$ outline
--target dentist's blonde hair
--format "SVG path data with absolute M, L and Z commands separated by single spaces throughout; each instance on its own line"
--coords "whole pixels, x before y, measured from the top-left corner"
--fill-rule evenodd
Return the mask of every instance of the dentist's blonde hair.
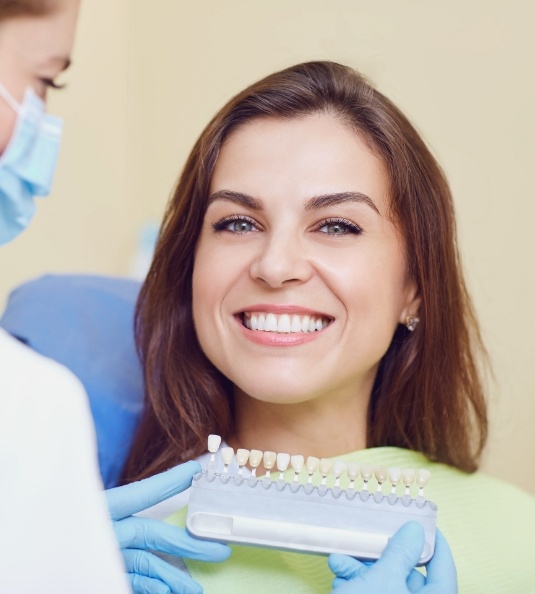
M 390 216 L 401 232 L 405 245 L 408 273 L 417 285 L 421 301 L 418 329 L 412 333 L 400 324 L 380 365 L 370 399 L 367 433 L 367 446 L 397 446 L 422 452 L 432 460 L 446 463 L 468 472 L 474 471 L 487 437 L 487 412 L 476 356 L 485 354 L 478 327 L 462 275 L 457 248 L 453 202 L 445 176 L 416 130 L 397 108 L 353 69 L 333 62 L 311 62 L 291 67 L 262 79 L 231 99 L 205 128 L 190 155 L 167 208 L 154 260 L 139 298 L 136 320 L 137 342 L 145 373 L 146 409 L 123 475 L 124 483 L 147 476 L 205 452 L 207 434 L 216 433 L 227 439 L 233 434 L 233 385 L 206 359 L 197 340 L 192 318 L 191 283 L 196 245 L 206 209 L 212 175 L 223 142 L 238 126 L 257 118 L 294 118 L 317 112 L 329 112 L 366 140 L 371 150 L 385 162 L 390 178 Z

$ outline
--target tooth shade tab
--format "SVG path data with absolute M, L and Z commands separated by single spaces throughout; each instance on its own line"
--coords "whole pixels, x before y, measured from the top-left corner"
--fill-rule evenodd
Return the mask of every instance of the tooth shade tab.
M 293 469 L 295 473 L 294 476 L 294 482 L 298 482 L 299 475 L 304 465 L 304 457 L 301 455 L 293 455 L 290 460 L 292 469 Z
M 401 479 L 401 469 L 396 467 L 390 467 L 388 473 L 389 480 L 392 486 L 391 489 L 391 494 L 395 494 L 396 492 L 396 488 Z
M 276 465 L 279 472 L 279 481 L 284 481 L 284 473 L 288 468 L 290 461 L 290 455 L 286 453 L 278 453 L 276 459 Z
M 252 470 L 252 476 L 256 476 L 256 470 L 262 461 L 263 456 L 263 452 L 261 451 L 252 449 L 250 452 L 249 461 L 250 466 L 251 464 Z
M 386 466 L 376 466 L 374 470 L 375 477 L 377 481 L 377 492 L 381 493 L 382 489 L 382 485 L 387 479 L 388 474 L 388 470 Z
M 332 460 L 324 458 L 320 459 L 319 467 L 321 476 L 322 476 L 321 485 L 326 485 L 327 477 L 331 472 L 334 464 Z
M 424 488 L 428 483 L 430 479 L 431 475 L 430 471 L 426 469 L 418 469 L 416 481 L 419 487 L 419 491 L 418 496 L 422 498 L 424 497 Z
M 228 467 L 231 463 L 234 455 L 234 451 L 232 447 L 226 447 L 221 449 L 221 457 L 225 466 L 224 471 L 228 473 Z
M 335 487 L 339 487 L 341 477 L 346 470 L 347 466 L 345 462 L 338 460 L 334 462 L 333 470 L 333 474 L 335 478 Z
M 336 479 L 340 478 L 346 470 L 347 466 L 345 462 L 338 460 L 334 462 L 333 469 L 333 473 Z
M 405 496 L 410 496 L 410 487 L 414 482 L 416 473 L 414 469 L 410 468 L 403 468 L 402 471 L 402 480 L 405 487 Z
M 330 319 L 324 316 L 318 315 L 277 314 L 264 312 L 244 312 L 242 316 L 243 325 L 250 330 L 257 331 L 284 333 L 311 333 L 323 330 L 330 324 Z
M 361 475 L 364 481 L 368 481 L 372 478 L 374 470 L 372 465 L 370 464 L 362 464 L 360 469 Z
M 429 470 L 425 469 L 419 469 L 417 473 L 417 483 L 419 487 L 424 488 L 427 484 L 429 481 L 431 476 L 431 472 Z
M 277 453 L 269 451 L 265 451 L 263 455 L 263 464 L 265 469 L 268 470 L 272 470 L 275 465 L 277 457 Z
M 319 464 L 320 474 L 324 477 L 325 477 L 330 473 L 333 468 L 333 466 L 334 462 L 332 460 L 325 458 L 321 458 Z
M 357 463 L 352 462 L 347 464 L 347 474 L 350 480 L 349 487 L 347 488 L 352 489 L 354 489 L 354 485 L 357 478 L 358 478 L 360 469 L 360 465 Z
M 237 450 L 236 455 L 237 464 L 240 466 L 245 466 L 247 463 L 249 459 L 250 452 L 246 449 L 241 448 Z
M 307 459 L 306 463 L 306 467 L 308 475 L 308 483 L 312 483 L 312 479 L 313 475 L 316 471 L 318 468 L 320 462 L 319 458 L 313 456 L 309 456 Z
M 402 476 L 403 484 L 406 486 L 410 486 L 414 483 L 415 477 L 415 470 L 411 468 L 406 468 L 402 470 Z
M 249 454 L 250 454 L 249 450 L 241 448 L 237 450 L 236 455 L 236 460 L 239 467 L 238 474 L 241 475 L 243 474 L 243 469 L 244 467 L 247 463 L 249 459 Z
M 217 452 L 221 443 L 221 436 L 212 434 L 208 436 L 208 451 L 212 454 L 218 453 Z
M 278 453 L 277 456 L 276 460 L 277 468 L 280 472 L 285 472 L 288 468 L 290 461 L 290 455 L 286 453 Z

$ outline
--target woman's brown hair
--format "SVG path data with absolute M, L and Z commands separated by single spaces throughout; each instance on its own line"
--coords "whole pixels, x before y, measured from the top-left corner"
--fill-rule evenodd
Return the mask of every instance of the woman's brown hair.
M 10 18 L 26 16 L 38 17 L 47 15 L 55 11 L 62 0 L 0 0 L 0 21 Z
M 367 427 L 367 446 L 397 446 L 422 452 L 431 460 L 447 463 L 467 472 L 475 471 L 487 434 L 486 406 L 477 361 L 478 354 L 486 355 L 462 275 L 457 248 L 453 202 L 445 175 L 412 125 L 394 105 L 353 69 L 333 62 L 311 62 L 291 67 L 262 79 L 231 99 L 205 128 L 190 155 L 167 208 L 153 262 L 139 297 L 136 315 L 136 338 L 145 373 L 146 409 L 123 473 L 123 483 L 148 476 L 205 452 L 207 434 L 216 433 L 227 439 L 233 434 L 233 400 L 231 383 L 205 358 L 196 337 L 192 316 L 192 274 L 195 250 L 204 216 L 212 174 L 223 142 L 239 126 L 255 118 L 293 118 L 326 111 L 355 130 L 384 161 L 390 174 L 391 194 L 390 215 L 404 238 L 409 275 L 416 281 L 421 299 L 420 324 L 414 333 L 400 325 L 378 370 L 371 397 Z

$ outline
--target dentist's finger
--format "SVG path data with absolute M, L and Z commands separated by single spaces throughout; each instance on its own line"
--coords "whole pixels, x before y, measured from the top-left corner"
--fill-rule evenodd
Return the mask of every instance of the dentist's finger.
M 202 471 L 199 462 L 189 461 L 162 473 L 140 481 L 105 491 L 109 509 L 112 520 L 121 519 L 148 508 L 185 490 L 190 486 L 193 476 Z

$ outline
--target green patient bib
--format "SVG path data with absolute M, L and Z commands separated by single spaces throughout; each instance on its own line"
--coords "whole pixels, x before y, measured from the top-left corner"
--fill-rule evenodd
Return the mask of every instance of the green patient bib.
M 433 474 L 425 492 L 426 498 L 438 504 L 438 525 L 450 544 L 458 572 L 460 594 L 535 594 L 535 498 L 511 485 L 478 473 L 468 475 L 445 465 L 431 463 L 421 454 L 397 448 L 386 447 L 364 450 L 338 457 L 340 460 L 400 467 L 427 468 Z M 329 594 L 334 576 L 327 567 L 327 557 L 232 545 L 233 554 L 228 561 L 221 563 L 209 563 L 186 560 L 187 567 L 193 577 L 203 586 L 205 594 Z M 169 524 L 184 527 L 188 509 L 184 508 L 166 519 Z

